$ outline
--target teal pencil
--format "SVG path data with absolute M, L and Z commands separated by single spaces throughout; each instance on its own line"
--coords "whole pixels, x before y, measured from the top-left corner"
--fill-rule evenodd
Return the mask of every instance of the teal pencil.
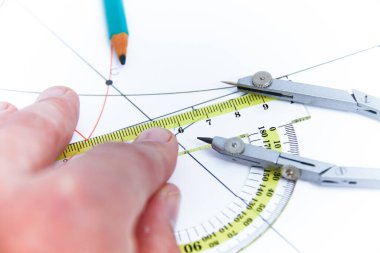
M 127 50 L 128 40 L 128 34 L 129 36 L 126 18 L 123 4 L 123 0 L 104 0 L 104 4 L 105 12 L 107 22 L 109 37 L 110 41 L 111 39 L 111 44 L 115 51 L 119 59 L 121 64 L 124 65 L 126 61 Z

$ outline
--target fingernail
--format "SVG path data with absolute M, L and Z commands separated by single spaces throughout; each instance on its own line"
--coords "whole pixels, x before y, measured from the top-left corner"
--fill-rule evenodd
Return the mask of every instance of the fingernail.
M 60 87 L 53 87 L 48 89 L 41 93 L 41 94 L 37 99 L 37 101 L 40 101 L 48 98 L 55 97 L 59 97 L 67 95 L 71 95 L 71 93 L 75 94 L 74 93 L 73 91 L 65 87 L 64 87 L 58 86 Z
M 173 229 L 174 229 L 177 221 L 178 214 L 180 202 L 181 195 L 179 190 L 176 186 L 172 184 L 168 184 L 161 190 L 161 194 L 166 204 L 166 212 Z
M 136 142 L 143 142 L 148 141 L 165 143 L 169 142 L 173 135 L 172 134 L 170 131 L 162 128 L 154 128 L 147 130 L 140 134 L 140 135 L 136 140 Z

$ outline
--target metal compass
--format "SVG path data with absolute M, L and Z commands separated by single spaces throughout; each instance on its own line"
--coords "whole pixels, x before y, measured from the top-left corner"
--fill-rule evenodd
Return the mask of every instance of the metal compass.
M 221 154 L 229 160 L 251 166 L 265 168 L 280 168 L 282 177 L 291 180 L 301 179 L 324 185 L 335 186 L 361 187 L 376 188 L 380 188 L 380 169 L 370 168 L 348 167 L 343 167 L 324 162 L 267 149 L 244 143 L 241 139 L 236 137 L 227 139 L 222 137 L 207 138 L 203 137 L 197 137 L 201 140 L 211 144 L 213 149 Z
M 352 94 L 346 91 L 332 88 L 283 80 L 272 78 L 271 74 L 265 71 L 260 71 L 252 76 L 250 76 L 239 79 L 237 83 L 227 81 L 226 84 L 235 85 L 240 91 L 264 95 L 287 101 L 337 110 L 348 111 L 355 112 L 380 121 L 380 99 L 365 93 L 357 90 L 353 90 Z

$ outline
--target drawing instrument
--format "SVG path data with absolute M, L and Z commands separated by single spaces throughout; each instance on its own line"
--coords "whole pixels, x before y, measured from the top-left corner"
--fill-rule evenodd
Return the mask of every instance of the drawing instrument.
M 281 100 L 337 110 L 355 112 L 380 121 L 380 99 L 357 90 L 353 90 L 352 94 L 347 91 L 310 84 L 298 83 L 286 80 L 274 79 L 269 72 L 264 71 L 260 71 L 252 76 L 250 76 L 239 79 L 237 83 L 227 81 L 223 81 L 223 83 L 236 86 L 240 91 L 268 96 Z
M 269 168 L 280 168 L 282 177 L 289 180 L 296 180 L 300 179 L 310 181 L 318 184 L 332 186 L 356 187 L 375 188 L 380 188 L 380 169 L 374 168 L 344 167 L 295 155 L 289 154 L 252 145 L 243 142 L 241 138 L 235 137 L 227 139 L 222 137 L 217 136 L 212 138 L 202 137 L 198 137 L 198 139 L 212 145 L 212 149 L 223 155 L 224 159 L 250 166 L 258 167 L 266 169 Z
M 104 0 L 104 6 L 108 29 L 109 39 L 111 40 L 111 44 L 117 55 L 119 59 L 121 64 L 124 65 L 126 61 L 128 41 L 129 33 L 123 4 L 123 0 Z

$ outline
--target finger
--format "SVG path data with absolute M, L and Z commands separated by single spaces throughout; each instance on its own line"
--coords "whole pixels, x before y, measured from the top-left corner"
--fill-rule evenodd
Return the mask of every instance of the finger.
M 177 246 L 173 230 L 177 217 L 180 198 L 180 193 L 178 188 L 171 184 L 167 184 L 157 193 L 153 197 L 146 208 L 144 213 L 139 222 L 136 235 L 137 235 L 138 247 L 140 253 L 160 252 L 169 253 L 179 252 L 179 247 Z
M 28 210 L 29 214 L 34 219 L 27 219 L 27 226 L 18 226 L 19 230 L 13 241 L 7 240 L 7 244 L 18 246 L 20 241 L 24 238 L 34 246 L 42 246 L 34 252 L 53 252 L 56 248 L 60 252 L 134 252 L 137 244 L 136 231 L 138 220 L 151 197 L 161 188 L 174 169 L 178 150 L 178 145 L 174 135 L 165 130 L 155 129 L 144 133 L 134 144 L 118 143 L 112 143 L 99 146 L 79 157 L 71 159 L 66 166 L 56 170 L 49 170 L 44 173 L 36 173 L 28 182 L 28 188 L 17 202 L 23 207 L 39 203 L 39 208 Z M 4 210 L 14 213 L 15 221 L 17 226 L 21 224 L 25 208 L 8 207 Z M 9 223 L 5 223 L 5 227 L 18 227 Z M 34 237 L 36 230 L 40 236 Z M 19 249 L 13 252 L 24 252 Z
M 60 154 L 71 138 L 78 119 L 79 109 L 79 100 L 75 92 L 70 89 L 63 87 L 56 87 L 49 89 L 42 93 L 34 104 L 24 109 L 7 116 L 7 120 L 0 125 L 0 158 L 1 170 L 6 170 L 12 173 L 23 171 L 36 171 L 52 163 L 56 158 Z
M 17 111 L 17 108 L 13 105 L 9 103 L 5 102 L 0 102 L 0 125 L 4 123 L 8 116 Z
M 142 134 L 134 144 L 118 143 L 113 143 L 101 145 L 77 158 L 72 158 L 62 170 L 65 175 L 64 180 L 61 185 L 64 191 L 74 195 L 76 191 L 84 192 L 86 197 L 81 200 L 94 209 L 105 208 L 111 217 L 121 217 L 118 225 L 123 225 L 132 235 L 136 226 L 136 221 L 142 212 L 149 199 L 168 179 L 172 173 L 176 163 L 178 152 L 178 144 L 174 135 L 168 131 L 163 129 L 152 129 Z

